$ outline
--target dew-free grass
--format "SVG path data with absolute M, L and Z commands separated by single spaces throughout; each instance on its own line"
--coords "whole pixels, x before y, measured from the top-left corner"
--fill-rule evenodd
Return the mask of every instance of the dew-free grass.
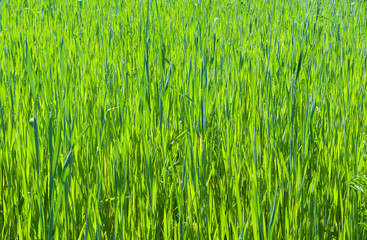
M 362 239 L 366 239 L 366 199 L 364 179 L 366 172 L 366 130 L 367 6 L 365 1 L 303 0 L 192 1 L 180 0 L 108 1 L 56 1 L 11 0 L 0 2 L 0 239 Z

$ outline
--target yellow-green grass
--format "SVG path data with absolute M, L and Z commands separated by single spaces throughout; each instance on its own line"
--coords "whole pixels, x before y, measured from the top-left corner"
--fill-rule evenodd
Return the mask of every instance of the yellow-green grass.
M 366 1 L 328 0 L 141 0 L 90 1 L 84 0 L 2 0 L 0 4 L 0 239 L 343 239 L 366 239 L 366 198 L 362 174 L 366 172 L 366 132 L 367 5 Z

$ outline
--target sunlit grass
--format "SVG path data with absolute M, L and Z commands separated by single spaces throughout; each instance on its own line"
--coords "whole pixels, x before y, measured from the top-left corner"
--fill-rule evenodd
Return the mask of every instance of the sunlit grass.
M 365 1 L 303 0 L 196 1 L 176 0 L 110 1 L 57 1 L 12 0 L 0 2 L 0 239 L 333 239 L 365 239 L 367 235 L 365 180 L 366 168 L 366 118 L 367 18 Z

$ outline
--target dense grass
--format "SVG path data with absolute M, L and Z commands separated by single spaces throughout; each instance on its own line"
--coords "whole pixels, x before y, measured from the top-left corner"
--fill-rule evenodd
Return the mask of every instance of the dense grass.
M 228 0 L 188 1 L 184 0 L 102 1 L 0 0 L 0 238 L 5 239 L 227 239 L 366 239 L 366 198 L 357 182 L 366 171 L 366 123 L 367 5 L 364 1 L 308 0 Z

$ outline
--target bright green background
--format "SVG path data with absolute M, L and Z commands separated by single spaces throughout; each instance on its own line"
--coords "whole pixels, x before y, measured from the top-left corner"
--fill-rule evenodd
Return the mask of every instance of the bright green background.
M 0 239 L 79 239 L 247 239 L 366 239 L 365 218 L 366 195 L 350 187 L 350 181 L 361 172 L 366 174 L 366 63 L 367 4 L 363 1 L 331 0 L 292 0 L 194 1 L 178 0 L 110 1 L 2 0 L 0 4 Z

